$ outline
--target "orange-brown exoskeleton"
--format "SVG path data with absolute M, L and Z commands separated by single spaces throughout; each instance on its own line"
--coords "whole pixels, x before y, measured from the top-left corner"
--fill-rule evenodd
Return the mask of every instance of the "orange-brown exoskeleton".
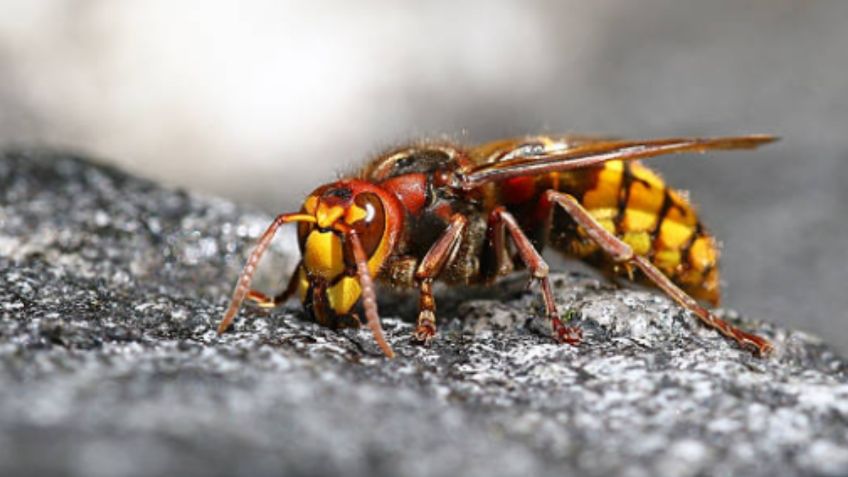
M 245 297 L 267 307 L 278 305 L 297 292 L 306 309 L 319 324 L 334 328 L 360 326 L 360 309 L 379 346 L 389 358 L 395 354 L 384 337 L 378 314 L 374 282 L 375 277 L 397 286 L 418 288 L 420 293 L 415 342 L 428 343 L 436 334 L 435 301 L 431 290 L 434 280 L 466 284 L 487 284 L 521 266 L 540 284 L 548 320 L 557 341 L 573 344 L 581 342 L 581 329 L 563 324 L 557 311 L 548 275 L 549 269 L 539 252 L 547 245 L 611 273 L 623 273 L 660 289 L 710 327 L 763 355 L 773 348 L 768 341 L 724 322 L 698 303 L 697 299 L 716 305 L 720 297 L 716 242 L 703 226 L 685 195 L 669 188 L 659 176 L 636 160 L 665 154 L 753 148 L 775 140 L 773 136 L 753 135 L 736 137 L 663 139 L 626 141 L 578 137 L 531 137 L 497 141 L 468 148 L 449 143 L 421 143 L 391 151 L 373 160 L 355 176 L 321 186 L 307 197 L 300 212 L 279 215 L 264 233 L 246 263 L 218 332 L 227 330 Z M 296 221 L 302 258 L 284 293 L 271 298 L 249 288 L 256 266 L 280 225 Z

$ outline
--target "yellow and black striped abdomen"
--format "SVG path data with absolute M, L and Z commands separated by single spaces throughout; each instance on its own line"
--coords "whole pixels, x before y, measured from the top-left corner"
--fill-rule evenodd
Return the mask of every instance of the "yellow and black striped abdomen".
M 638 162 L 611 161 L 599 167 L 558 174 L 552 181 L 557 189 L 574 195 L 581 203 L 605 228 L 630 245 L 637 254 L 648 257 L 656 266 L 693 297 L 717 304 L 720 296 L 717 262 L 718 254 L 716 241 L 705 230 L 698 218 L 694 208 L 683 193 L 670 189 L 656 173 Z M 550 242 L 555 248 L 606 270 L 612 270 L 614 266 L 600 249 L 564 211 L 556 210 L 551 224 Z

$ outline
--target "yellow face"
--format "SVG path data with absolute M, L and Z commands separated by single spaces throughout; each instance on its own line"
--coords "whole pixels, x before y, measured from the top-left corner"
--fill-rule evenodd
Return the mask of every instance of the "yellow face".
M 368 268 L 372 276 L 376 276 L 387 253 L 387 241 L 385 235 L 386 222 L 383 203 L 377 195 L 366 191 L 357 193 L 342 184 L 332 184 L 318 189 L 305 200 L 302 212 L 316 217 L 315 223 L 301 223 L 298 230 L 299 242 L 303 260 L 299 269 L 298 290 L 301 300 L 320 322 L 332 321 L 332 315 L 347 315 L 360 299 L 361 290 L 352 253 L 345 241 L 344 228 L 353 228 L 357 231 L 368 259 Z

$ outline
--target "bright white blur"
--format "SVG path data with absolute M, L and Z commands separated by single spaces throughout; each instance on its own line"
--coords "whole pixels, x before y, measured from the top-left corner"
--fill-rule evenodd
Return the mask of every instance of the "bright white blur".
M 560 62 L 581 54 L 579 49 L 555 52 L 550 30 L 540 24 L 539 13 L 515 3 L 469 2 L 461 5 L 444 2 L 411 5 L 399 2 L 165 1 L 20 1 L 5 5 L 0 21 L 4 89 L 13 93 L 3 114 L 2 139 L 23 142 L 33 140 L 75 147 L 114 161 L 131 170 L 172 183 L 259 201 L 270 196 L 289 202 L 314 185 L 355 164 L 379 148 L 415 136 L 459 131 L 462 121 L 440 122 L 439 109 L 475 109 L 515 92 L 541 90 L 553 56 Z M 574 35 L 584 34 L 576 15 L 567 25 Z M 424 97 L 429 111 L 417 111 Z

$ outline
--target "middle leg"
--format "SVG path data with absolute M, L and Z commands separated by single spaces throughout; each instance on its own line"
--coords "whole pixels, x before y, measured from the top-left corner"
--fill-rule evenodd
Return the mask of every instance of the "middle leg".
M 413 335 L 413 341 L 426 345 L 432 340 L 436 333 L 435 302 L 432 291 L 432 283 L 445 266 L 456 253 L 459 248 L 468 220 L 463 214 L 454 214 L 450 219 L 448 226 L 439 238 L 431 247 L 418 266 L 414 276 L 415 280 L 418 284 L 420 293 L 419 298 L 419 312 L 416 330 Z

